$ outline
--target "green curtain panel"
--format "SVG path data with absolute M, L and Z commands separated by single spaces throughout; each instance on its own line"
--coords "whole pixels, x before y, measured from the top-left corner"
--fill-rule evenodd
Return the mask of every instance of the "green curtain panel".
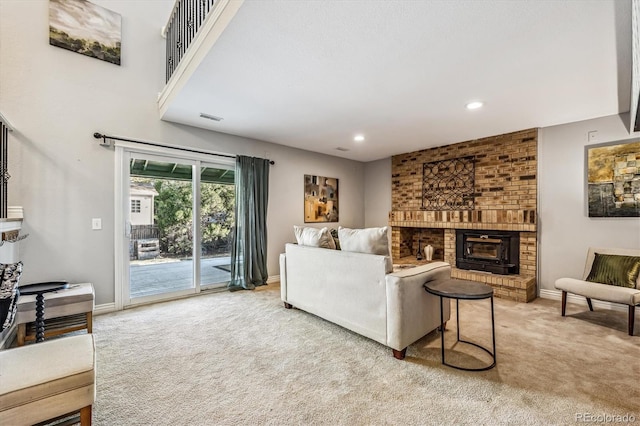
M 269 160 L 256 157 L 238 156 L 236 160 L 235 177 L 235 196 L 236 200 L 235 213 L 235 225 L 231 256 L 231 279 L 228 286 L 230 290 L 253 289 L 257 286 L 265 285 L 268 277 L 267 266 L 267 235 L 266 222 L 268 199 L 269 175 Z

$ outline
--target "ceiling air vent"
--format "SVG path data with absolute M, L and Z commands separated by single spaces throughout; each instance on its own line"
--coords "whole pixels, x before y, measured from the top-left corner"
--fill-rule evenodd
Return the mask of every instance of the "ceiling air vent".
M 338 148 L 334 148 L 339 151 L 346 152 L 350 150 L 348 148 L 340 147 L 336 147 Z
M 214 121 L 219 122 L 223 120 L 223 118 L 203 113 L 200 113 L 200 117 L 203 118 Z

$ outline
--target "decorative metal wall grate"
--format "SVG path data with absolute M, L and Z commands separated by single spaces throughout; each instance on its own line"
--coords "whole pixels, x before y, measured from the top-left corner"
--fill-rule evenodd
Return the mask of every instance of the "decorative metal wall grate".
M 423 172 L 422 205 L 421 209 L 426 210 L 473 210 L 475 203 L 474 193 L 475 161 L 473 156 L 438 161 L 423 164 Z

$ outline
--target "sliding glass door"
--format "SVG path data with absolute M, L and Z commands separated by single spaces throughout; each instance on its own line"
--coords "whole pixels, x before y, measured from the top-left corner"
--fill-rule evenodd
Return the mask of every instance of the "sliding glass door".
M 230 251 L 233 222 L 234 194 L 234 170 L 230 164 L 219 164 L 200 160 L 125 150 L 122 154 L 122 218 L 124 222 L 124 235 L 122 239 L 122 306 L 175 298 L 200 292 L 204 288 L 225 287 L 230 278 Z
M 217 287 L 226 286 L 230 279 L 230 258 L 232 231 L 234 223 L 235 190 L 234 181 L 234 169 L 222 169 L 219 165 L 203 162 L 200 166 L 200 233 L 201 237 L 200 280 L 201 287 Z

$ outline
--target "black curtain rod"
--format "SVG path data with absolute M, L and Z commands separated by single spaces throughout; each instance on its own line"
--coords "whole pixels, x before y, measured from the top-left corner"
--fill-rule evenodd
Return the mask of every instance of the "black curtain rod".
M 189 152 L 216 156 L 228 158 L 236 158 L 236 156 L 232 155 L 219 154 L 198 150 L 188 148 L 178 147 L 156 143 L 150 142 L 141 141 L 130 139 L 106 135 L 96 132 L 92 135 L 97 139 L 103 139 L 103 145 L 109 145 L 106 141 L 106 139 L 110 139 L 152 146 L 174 149 Z M 275 161 L 269 160 L 270 165 L 275 165 Z

